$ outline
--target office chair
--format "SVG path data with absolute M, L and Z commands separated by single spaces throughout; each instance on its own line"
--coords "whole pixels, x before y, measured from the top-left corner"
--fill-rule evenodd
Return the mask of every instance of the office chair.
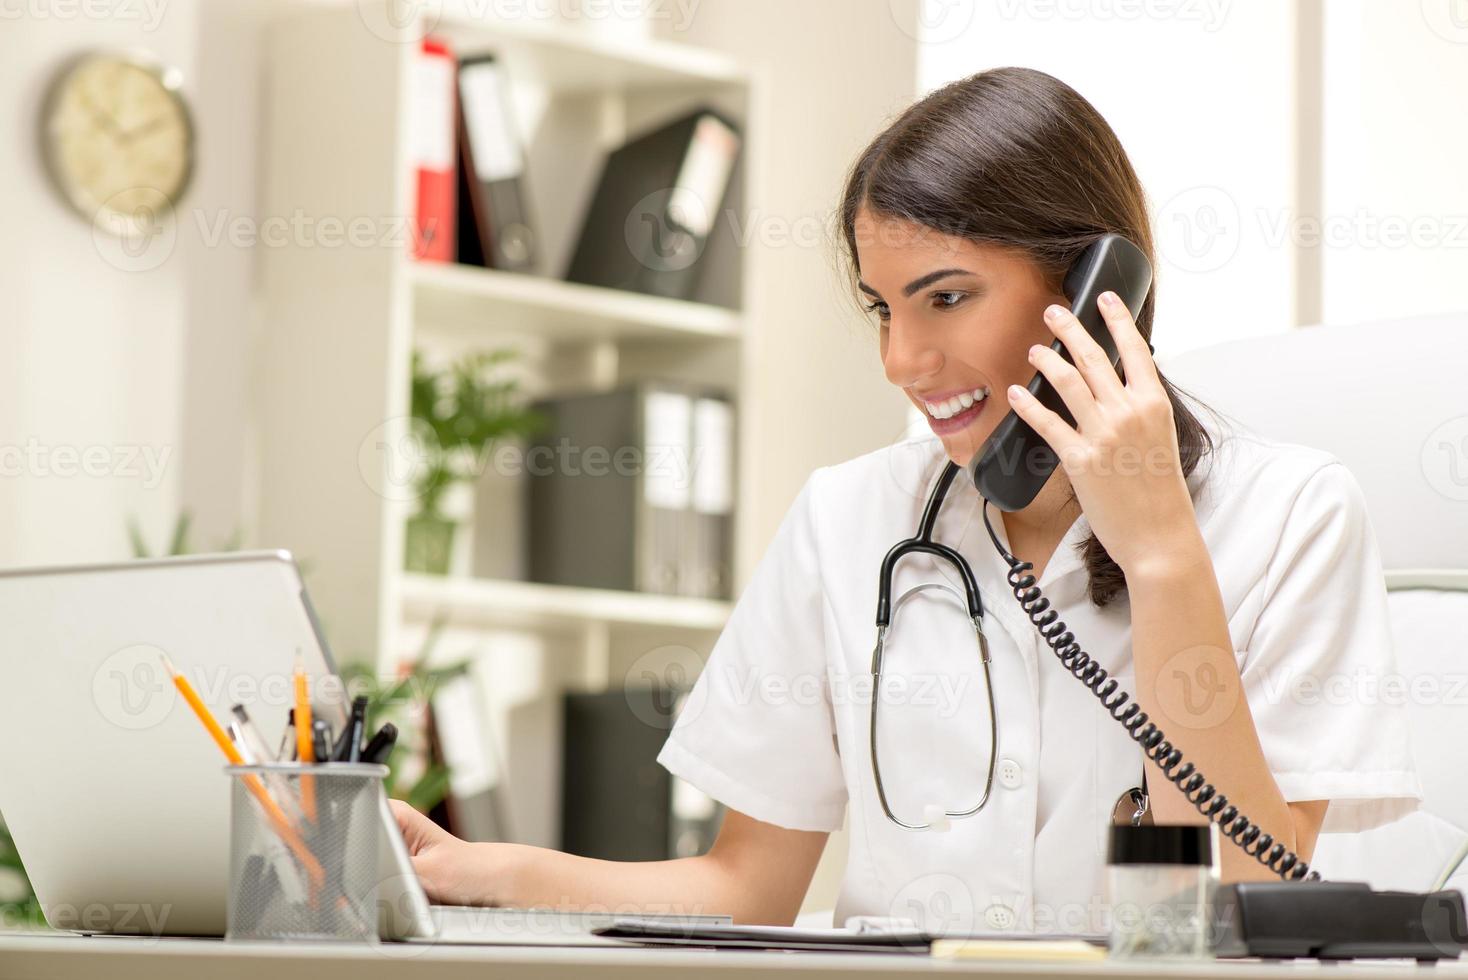
M 1159 359 L 1162 372 L 1179 387 L 1225 416 L 1268 438 L 1316 447 L 1332 453 L 1352 471 L 1364 494 L 1384 565 L 1398 671 L 1406 680 L 1409 726 L 1424 796 L 1422 809 L 1368 831 L 1322 834 L 1312 863 L 1327 879 L 1368 881 L 1376 888 L 1428 889 L 1468 839 L 1468 785 L 1461 762 L 1468 736 L 1468 380 L 1468 313 L 1385 320 L 1351 326 L 1312 326 L 1277 335 L 1235 341 Z M 1450 880 L 1453 886 L 1468 886 L 1468 866 Z

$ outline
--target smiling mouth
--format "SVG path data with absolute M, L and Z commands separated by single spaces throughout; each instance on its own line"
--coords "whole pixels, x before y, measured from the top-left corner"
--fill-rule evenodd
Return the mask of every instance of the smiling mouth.
M 940 421 L 948 420 L 966 412 L 976 404 L 985 400 L 990 394 L 989 387 L 978 387 L 971 391 L 952 396 L 940 402 L 932 402 L 920 399 L 923 407 L 930 418 Z

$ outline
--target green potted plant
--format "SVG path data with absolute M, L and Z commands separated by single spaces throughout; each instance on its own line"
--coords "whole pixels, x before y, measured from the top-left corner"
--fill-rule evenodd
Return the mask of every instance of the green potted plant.
M 426 814 L 442 802 L 449 792 L 450 772 L 448 764 L 429 750 L 423 719 L 434 695 L 441 686 L 468 673 L 471 664 L 466 660 L 430 667 L 430 660 L 443 628 L 443 621 L 437 620 L 431 626 L 418 655 L 402 673 L 392 679 L 383 679 L 360 662 L 349 662 L 340 667 L 338 672 L 348 692 L 368 696 L 367 720 L 369 729 L 375 730 L 385 722 L 392 722 L 399 730 L 399 737 L 387 760 L 389 772 L 384 785 L 388 796 L 404 800 Z
M 411 413 L 424 445 L 424 466 L 418 480 L 418 511 L 408 520 L 405 545 L 405 566 L 409 571 L 447 574 L 459 521 L 445 512 L 445 497 L 454 486 L 475 480 L 482 473 L 497 440 L 530 435 L 539 429 L 541 418 L 521 405 L 517 381 L 503 370 L 518 353 L 509 349 L 467 355 L 439 371 L 428 367 L 420 353 L 414 352 L 411 388 Z

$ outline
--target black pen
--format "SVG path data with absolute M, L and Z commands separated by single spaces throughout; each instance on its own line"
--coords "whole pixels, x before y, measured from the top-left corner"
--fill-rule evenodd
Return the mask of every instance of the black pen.
M 388 721 L 373 736 L 361 754 L 361 761 L 372 764 L 380 764 L 384 762 L 392 750 L 395 743 L 398 732 L 394 724 Z
M 350 717 L 331 757 L 338 762 L 356 762 L 360 760 L 366 720 L 366 712 L 368 701 L 367 696 L 359 695 L 353 699 Z

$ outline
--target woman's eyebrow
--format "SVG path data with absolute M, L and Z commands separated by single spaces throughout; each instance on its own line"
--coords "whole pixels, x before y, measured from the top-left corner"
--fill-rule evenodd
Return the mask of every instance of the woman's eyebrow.
M 933 271 L 912 281 L 903 288 L 903 295 L 908 298 L 923 287 L 948 277 L 956 275 L 973 275 L 970 270 L 954 267 Z M 880 299 L 880 294 L 874 289 L 863 281 L 858 281 L 857 286 L 859 290 Z

